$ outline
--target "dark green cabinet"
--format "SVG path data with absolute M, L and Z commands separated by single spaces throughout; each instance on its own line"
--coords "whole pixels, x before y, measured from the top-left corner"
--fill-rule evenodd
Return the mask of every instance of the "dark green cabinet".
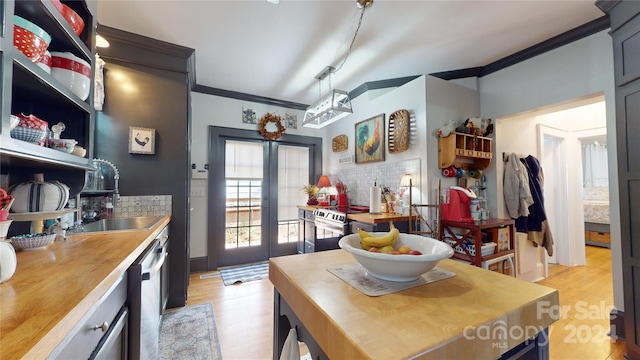
M 624 301 L 624 334 L 612 327 L 612 333 L 623 336 L 626 342 L 627 358 L 640 360 L 640 227 L 636 226 L 640 223 L 640 146 L 637 140 L 637 135 L 640 130 L 640 1 L 597 1 L 596 5 L 610 16 L 614 58 L 617 156 L 621 237 L 622 269 Z

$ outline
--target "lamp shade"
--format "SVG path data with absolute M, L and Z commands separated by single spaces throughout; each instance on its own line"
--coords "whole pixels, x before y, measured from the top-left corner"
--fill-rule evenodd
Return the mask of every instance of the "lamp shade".
M 330 187 L 331 185 L 329 178 L 325 175 L 321 175 L 318 181 L 317 186 L 320 188 L 326 187 Z
M 408 174 L 404 174 L 401 179 L 400 186 L 401 187 L 408 187 L 412 186 L 411 181 L 412 180 L 410 175 Z

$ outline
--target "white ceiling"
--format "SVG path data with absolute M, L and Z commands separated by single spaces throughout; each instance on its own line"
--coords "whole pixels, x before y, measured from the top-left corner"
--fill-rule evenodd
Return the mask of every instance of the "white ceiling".
M 329 78 L 319 83 L 314 77 L 327 66 L 337 66 L 343 59 L 357 26 L 361 11 L 354 0 L 282 0 L 277 4 L 262 0 L 235 0 L 231 1 L 209 0 L 190 1 L 162 0 L 98 0 L 98 23 L 193 49 L 196 55 L 196 80 L 200 85 L 306 104 L 312 103 L 329 90 Z M 451 0 L 427 1 L 376 0 L 367 10 L 350 56 L 342 68 L 330 77 L 331 87 L 350 91 L 366 82 L 483 66 L 598 18 L 604 14 L 594 5 L 595 0 L 486 1 L 482 0 L 460 1 Z

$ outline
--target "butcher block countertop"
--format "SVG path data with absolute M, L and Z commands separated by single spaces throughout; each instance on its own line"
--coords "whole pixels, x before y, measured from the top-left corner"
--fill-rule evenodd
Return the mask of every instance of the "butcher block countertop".
M 440 262 L 437 267 L 456 273 L 454 277 L 377 297 L 367 296 L 328 271 L 327 267 L 353 263 L 355 259 L 342 249 L 312 253 L 270 258 L 269 278 L 276 289 L 329 358 L 362 359 L 403 359 L 414 358 L 437 359 L 494 359 L 556 321 L 544 309 L 550 310 L 559 303 L 557 290 L 448 259 Z M 503 340 L 486 338 L 487 334 L 498 333 L 502 329 L 509 335 Z
M 12 278 L 0 285 L 0 359 L 45 359 L 81 319 L 123 274 L 151 243 L 170 220 L 170 216 L 165 216 L 150 229 L 72 234 L 68 235 L 66 241 L 56 241 L 44 250 L 22 251 L 17 252 L 17 269 Z

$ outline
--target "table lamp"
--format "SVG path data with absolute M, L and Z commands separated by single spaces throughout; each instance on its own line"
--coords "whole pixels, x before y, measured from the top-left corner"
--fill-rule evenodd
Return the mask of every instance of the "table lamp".
M 318 196 L 319 205 L 329 205 L 329 197 L 328 190 L 325 188 L 331 187 L 331 184 L 329 178 L 325 175 L 321 175 L 318 181 L 317 185 L 320 190 L 319 189 L 317 198 Z
M 329 181 L 329 177 L 326 175 L 320 175 L 320 177 L 318 180 L 318 188 L 321 190 L 318 190 L 318 204 L 321 205 L 329 205 L 329 190 L 326 189 L 331 186 L 331 181 Z

